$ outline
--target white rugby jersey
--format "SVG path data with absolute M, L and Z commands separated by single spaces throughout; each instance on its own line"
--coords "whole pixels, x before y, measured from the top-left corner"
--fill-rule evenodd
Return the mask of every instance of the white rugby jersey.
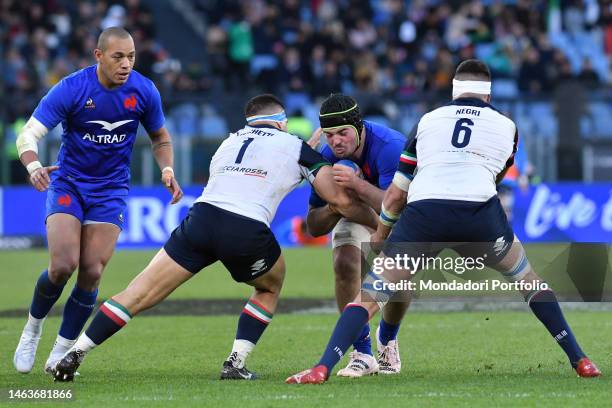
M 230 135 L 218 148 L 211 161 L 209 182 L 196 202 L 205 202 L 237 214 L 260 221 L 269 226 L 282 199 L 306 177 L 311 182 L 319 168 L 327 163 L 321 155 L 297 137 L 270 126 L 261 125 L 259 126 L 248 126 Z
M 408 202 L 426 199 L 441 199 L 483 202 L 496 195 L 496 179 L 506 168 L 512 165 L 518 141 L 518 135 L 515 123 L 488 104 L 478 99 L 468 98 L 459 98 L 424 115 L 413 130 L 401 159 L 399 170 L 405 175 L 416 167 L 416 172 L 408 191 Z

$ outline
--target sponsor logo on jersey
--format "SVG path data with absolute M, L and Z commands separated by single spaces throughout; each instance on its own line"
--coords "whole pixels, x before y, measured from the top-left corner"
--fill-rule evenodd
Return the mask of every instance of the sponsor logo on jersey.
M 255 275 L 261 272 L 266 268 L 266 264 L 265 259 L 260 259 L 252 264 L 250 268 L 252 272 L 252 275 Z
M 58 196 L 57 204 L 65 207 L 69 207 L 71 205 L 72 199 L 70 195 L 66 193 L 66 194 L 59 197 Z
M 135 95 L 133 94 L 124 99 L 124 105 L 125 109 L 132 110 L 132 111 L 136 109 L 137 104 L 137 100 Z
M 247 176 L 253 176 L 263 178 L 267 177 L 267 171 L 261 169 L 244 167 L 232 165 L 228 165 L 223 167 L 223 172 L 241 173 Z
M 90 96 L 85 103 L 85 108 L 90 109 L 92 109 L 96 107 L 94 102 L 92 98 Z
M 116 134 L 118 133 L 110 134 L 102 134 L 98 135 L 87 133 L 83 136 L 83 140 L 88 140 L 94 143 L 103 144 L 110 144 L 119 143 L 123 142 L 126 138 L 128 134 Z M 96 120 L 85 122 L 88 123 L 93 123 L 101 125 L 101 129 L 111 132 L 116 129 L 127 123 L 134 121 L 133 118 L 129 120 L 125 120 L 114 122 L 108 122 L 101 120 Z
M 85 122 L 87 123 L 93 123 L 100 124 L 102 128 L 102 129 L 110 131 L 112 131 L 117 128 L 125 124 L 134 121 L 132 120 L 126 120 L 114 122 L 115 123 L 108 122 L 101 120 L 96 120 L 92 121 Z

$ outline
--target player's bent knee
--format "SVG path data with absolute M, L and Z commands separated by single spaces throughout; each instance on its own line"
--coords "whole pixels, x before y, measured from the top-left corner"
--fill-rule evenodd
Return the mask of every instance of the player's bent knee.
M 77 268 L 78 264 L 78 259 L 74 259 L 67 257 L 59 257 L 61 258 L 52 259 L 49 266 L 48 271 L 49 276 L 52 282 L 57 283 L 64 283 L 70 278 L 73 273 Z
M 280 257 L 278 262 L 267 272 L 261 276 L 247 283 L 255 288 L 257 291 L 270 293 L 274 294 L 279 295 L 282 288 L 284 282 L 285 270 L 284 259 L 283 261 Z
M 334 255 L 334 271 L 337 278 L 346 279 L 355 279 L 359 277 L 361 272 L 360 271 L 361 253 L 358 247 L 350 245 L 346 245 L 338 248 L 339 252 Z
M 81 265 L 79 268 L 79 280 L 81 280 L 88 283 L 97 285 L 97 283 L 101 280 L 103 271 L 103 264 L 95 264 L 93 265 Z

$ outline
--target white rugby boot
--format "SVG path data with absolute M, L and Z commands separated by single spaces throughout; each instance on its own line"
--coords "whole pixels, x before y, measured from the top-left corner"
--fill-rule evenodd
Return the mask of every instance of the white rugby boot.
M 386 346 L 381 343 L 379 339 L 379 332 L 380 328 L 377 328 L 376 333 L 377 348 L 379 369 L 379 374 L 398 374 L 401 370 L 401 362 L 399 353 L 398 342 L 397 340 L 390 340 Z
M 373 356 L 356 351 L 354 351 L 349 354 L 349 361 L 346 367 L 337 372 L 337 376 L 346 377 L 353 377 L 353 378 L 377 374 L 379 371 L 379 365 L 377 361 Z
M 14 368 L 21 373 L 29 373 L 32 369 L 34 365 L 36 355 L 36 351 L 41 337 L 44 319 L 35 319 L 30 314 L 28 321 L 23 330 L 13 358 Z

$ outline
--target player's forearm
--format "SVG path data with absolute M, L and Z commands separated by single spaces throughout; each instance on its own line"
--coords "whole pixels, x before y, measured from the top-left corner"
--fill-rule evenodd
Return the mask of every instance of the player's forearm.
M 38 157 L 38 142 L 48 133 L 48 129 L 34 117 L 30 117 L 19 134 L 16 141 L 16 145 L 20 160 L 30 174 L 37 169 L 42 167 Z
M 391 184 L 385 193 L 382 203 L 380 215 L 378 219 L 377 230 L 377 235 L 383 238 L 386 238 L 397 221 L 406 204 L 407 198 L 407 192 L 399 188 L 395 184 Z
M 406 204 L 407 200 L 407 192 L 402 190 L 398 188 L 393 184 L 391 184 L 388 189 L 385 193 L 382 202 L 386 210 L 392 213 L 399 214 L 404 208 Z
M 156 161 L 159 167 L 162 170 L 167 167 L 173 168 L 173 149 L 171 140 L 170 136 L 166 130 L 163 128 L 159 131 L 149 135 L 152 142 L 152 152 Z
M 308 231 L 311 235 L 316 237 L 327 234 L 334 228 L 338 221 L 342 218 L 340 214 L 332 211 L 328 205 L 316 208 L 312 206 L 309 210 L 306 220 Z
M 381 209 L 381 204 L 385 194 L 385 191 L 364 180 L 360 180 L 357 186 L 356 193 L 358 197 L 372 208 L 379 214 Z
M 353 222 L 369 227 L 373 229 L 377 228 L 378 222 L 378 214 L 367 204 L 359 200 L 355 200 L 351 205 L 342 208 L 338 208 L 338 212 L 340 212 L 344 217 Z
M 24 152 L 19 157 L 21 162 L 26 168 L 33 163 L 38 162 L 39 162 L 39 158 L 36 152 L 29 150 Z

